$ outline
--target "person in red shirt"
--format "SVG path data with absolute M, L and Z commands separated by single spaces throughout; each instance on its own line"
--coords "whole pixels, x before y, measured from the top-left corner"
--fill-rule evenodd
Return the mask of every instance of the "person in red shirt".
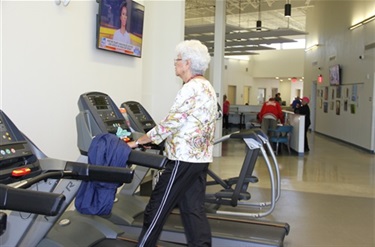
M 279 120 L 283 125 L 284 123 L 284 115 L 281 108 L 280 104 L 273 98 L 270 98 L 269 101 L 265 102 L 262 107 L 260 113 L 258 114 L 260 122 L 261 122 L 261 128 L 264 133 L 268 134 L 268 129 L 275 129 L 277 126 Z
M 223 128 L 228 129 L 229 125 L 229 113 L 230 103 L 227 99 L 227 97 L 225 94 L 223 97 Z

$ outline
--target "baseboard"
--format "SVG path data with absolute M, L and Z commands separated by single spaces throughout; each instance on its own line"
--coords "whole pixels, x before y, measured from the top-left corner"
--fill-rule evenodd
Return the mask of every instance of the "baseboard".
M 335 137 L 330 136 L 326 134 L 315 131 L 313 132 L 320 135 L 334 140 L 337 141 L 350 145 L 359 149 L 363 150 L 372 154 L 375 154 L 375 150 L 371 150 L 363 147 L 346 141 Z M 311 130 L 310 131 L 311 133 Z

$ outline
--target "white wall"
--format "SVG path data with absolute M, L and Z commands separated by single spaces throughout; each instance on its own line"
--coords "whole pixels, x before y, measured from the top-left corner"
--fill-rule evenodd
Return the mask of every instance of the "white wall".
M 135 58 L 95 49 L 96 17 L 99 5 L 94 1 L 71 1 L 67 7 L 57 5 L 52 1 L 2 1 L 2 20 L 1 27 L 2 59 L 1 98 L 0 107 L 34 143 L 50 157 L 75 160 L 79 154 L 76 144 L 76 134 L 75 117 L 78 113 L 77 102 L 80 94 L 91 91 L 99 91 L 109 94 L 118 105 L 127 100 L 134 100 L 144 103 L 157 120 L 168 110 L 180 85 L 174 74 L 173 63 L 175 45 L 183 39 L 182 35 L 184 22 L 184 1 L 144 1 L 145 11 L 144 44 L 143 59 Z M 168 10 L 168 15 L 161 14 Z
M 182 80 L 175 75 L 174 60 L 177 56 L 175 50 L 175 46 L 184 39 L 184 20 L 185 8 L 184 1 L 172 1 L 165 0 L 161 1 L 145 1 L 145 7 L 147 8 L 145 14 L 146 18 L 146 27 L 144 31 L 144 39 L 148 41 L 144 46 L 143 69 L 142 74 L 143 78 L 142 99 L 141 103 L 151 114 L 155 121 L 159 121 L 166 116 L 173 102 L 177 92 L 182 87 Z M 167 12 L 168 15 L 162 14 Z
M 231 102 L 231 104 L 243 104 L 243 86 L 252 86 L 252 91 L 254 83 L 250 72 L 250 68 L 249 61 L 245 60 L 232 59 L 224 58 L 224 64 L 223 81 L 222 79 L 223 87 L 223 94 L 228 94 L 228 86 L 236 86 L 236 102 Z M 250 103 L 252 99 L 250 95 Z
M 268 77 L 266 78 L 285 77 L 302 77 L 304 74 L 304 49 L 293 49 L 291 50 L 270 50 L 260 51 L 259 55 L 255 55 L 251 57 L 253 62 L 252 73 L 253 77 L 259 78 Z
M 329 87 L 328 100 L 318 96 L 316 102 L 316 131 L 370 150 L 374 151 L 372 130 L 374 125 L 372 116 L 374 113 L 372 101 L 374 97 L 375 48 L 365 49 L 365 45 L 375 44 L 375 21 L 370 22 L 363 26 L 354 30 L 347 29 L 352 25 L 372 15 L 375 13 L 375 1 L 315 1 L 315 7 L 307 10 L 307 28 L 309 35 L 307 36 L 306 46 L 310 46 L 316 43 L 320 44 L 319 48 L 306 52 L 304 90 L 308 96 L 312 94 L 312 83 L 316 82 L 318 74 L 323 74 L 323 84 L 318 84 L 318 89 Z M 329 65 L 340 64 L 342 67 L 342 86 L 341 88 L 342 95 L 341 98 L 331 97 L 332 89 L 336 95 L 336 87 L 329 87 Z M 355 113 L 351 113 L 349 108 L 348 111 L 343 110 L 344 101 L 348 101 L 348 104 L 355 104 L 356 107 Z M 359 99 L 355 102 L 351 100 L 353 86 L 357 86 Z M 340 115 L 336 114 L 336 102 L 338 100 L 341 106 Z M 327 112 L 324 112 L 324 107 L 322 107 L 320 101 L 329 105 Z M 344 95 L 345 90 L 349 89 L 349 98 Z M 365 56 L 365 59 L 359 59 L 360 54 Z M 330 105 L 333 104 L 334 108 L 332 111 Z

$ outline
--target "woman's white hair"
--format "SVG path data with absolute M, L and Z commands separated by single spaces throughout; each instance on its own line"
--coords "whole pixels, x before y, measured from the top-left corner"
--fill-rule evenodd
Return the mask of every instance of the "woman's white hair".
M 204 73 L 208 67 L 211 58 L 208 52 L 208 48 L 204 45 L 198 40 L 187 40 L 178 44 L 176 48 L 176 53 L 181 56 L 181 59 L 186 60 L 190 60 L 191 62 L 191 71 L 193 75 L 200 74 L 204 74 Z

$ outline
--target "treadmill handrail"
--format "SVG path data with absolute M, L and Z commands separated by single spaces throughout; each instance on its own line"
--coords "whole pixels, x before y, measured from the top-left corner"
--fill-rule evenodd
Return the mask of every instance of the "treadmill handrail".
M 63 203 L 66 199 L 64 195 L 60 194 L 38 191 L 30 190 L 26 190 L 18 188 L 14 188 L 8 185 L 0 184 L 0 209 L 9 210 L 13 210 L 22 212 L 26 212 L 36 214 L 40 214 L 49 216 L 53 216 L 57 215 Z
M 134 175 L 134 170 L 129 168 L 119 167 L 104 166 L 98 165 L 92 165 L 84 163 L 68 161 L 66 166 L 65 171 L 72 171 L 71 178 L 86 181 L 110 182 L 123 183 L 131 183 Z
M 96 165 L 92 165 L 85 163 L 67 161 L 64 171 L 57 171 L 51 170 L 29 179 L 21 182 L 14 187 L 19 188 L 28 188 L 34 184 L 40 181 L 53 178 L 55 179 L 64 178 L 68 178 L 77 180 L 90 181 L 106 182 L 119 183 L 129 183 L 132 181 L 134 174 L 134 170 L 128 168 L 118 167 L 113 167 Z
M 131 165 L 133 164 L 151 168 L 159 169 L 163 169 L 169 159 L 165 156 L 159 155 L 154 153 L 146 152 L 136 150 L 132 150 L 128 158 L 127 164 Z

